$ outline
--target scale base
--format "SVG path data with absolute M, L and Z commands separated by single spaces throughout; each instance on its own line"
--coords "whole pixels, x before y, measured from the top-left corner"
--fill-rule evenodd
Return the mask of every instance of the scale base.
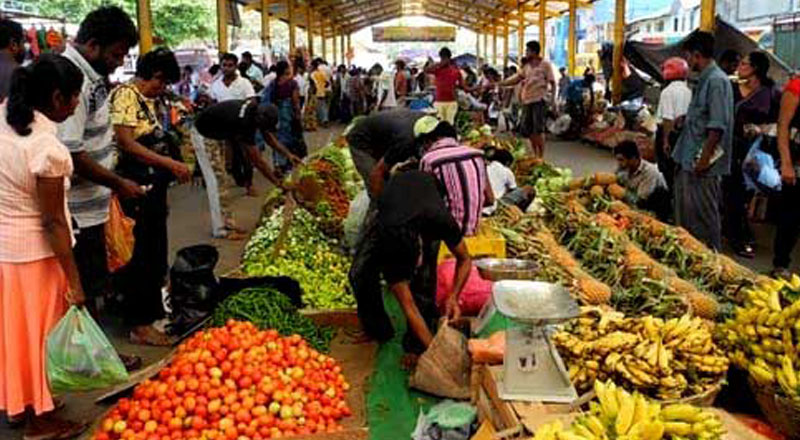
M 544 327 L 507 328 L 507 340 L 503 374 L 502 378 L 498 378 L 498 391 L 501 398 L 507 400 L 562 403 L 570 403 L 578 398 L 577 392 L 571 383 L 561 357 L 546 335 Z

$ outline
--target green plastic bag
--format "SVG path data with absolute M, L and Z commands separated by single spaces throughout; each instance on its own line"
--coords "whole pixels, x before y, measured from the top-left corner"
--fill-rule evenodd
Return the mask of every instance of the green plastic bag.
M 83 391 L 111 386 L 127 381 L 129 376 L 116 351 L 104 334 L 85 308 L 72 306 L 47 337 L 47 374 L 53 392 Z

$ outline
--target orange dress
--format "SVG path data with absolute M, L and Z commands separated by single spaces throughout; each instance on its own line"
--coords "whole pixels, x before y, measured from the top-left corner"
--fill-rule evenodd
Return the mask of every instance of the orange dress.
M 64 177 L 66 187 L 73 168 L 68 149 L 56 138 L 56 125 L 40 113 L 36 112 L 31 134 L 21 138 L 6 122 L 6 105 L 0 106 L 0 204 L 0 411 L 6 411 L 9 416 L 20 414 L 29 406 L 38 414 L 52 410 L 53 403 L 46 375 L 46 338 L 50 330 L 66 311 L 65 295 L 68 290 L 67 278 L 46 239 L 36 194 L 37 177 Z

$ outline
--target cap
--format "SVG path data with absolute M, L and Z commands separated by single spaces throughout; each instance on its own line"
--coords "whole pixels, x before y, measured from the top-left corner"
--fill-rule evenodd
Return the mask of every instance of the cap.
M 436 117 L 427 115 L 429 116 L 424 116 L 417 120 L 414 125 L 413 130 L 415 138 L 432 133 L 437 127 L 440 121 Z
M 662 64 L 662 75 L 665 81 L 680 79 L 685 79 L 688 77 L 689 69 L 688 63 L 685 59 L 678 57 L 670 57 Z

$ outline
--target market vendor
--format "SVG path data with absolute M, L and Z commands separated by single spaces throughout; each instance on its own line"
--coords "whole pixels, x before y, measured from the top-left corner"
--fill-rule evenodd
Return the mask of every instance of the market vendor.
M 271 168 L 263 158 L 255 144 L 255 133 L 260 131 L 267 144 L 295 163 L 300 163 L 300 160 L 278 141 L 274 134 L 277 128 L 278 110 L 276 106 L 271 104 L 259 104 L 253 100 L 230 100 L 211 105 L 196 117 L 195 127 L 201 135 L 207 138 L 220 141 L 232 141 L 233 145 L 242 148 L 253 164 L 269 181 L 279 187 L 283 187 L 282 183 Z
M 668 219 L 671 211 L 671 199 L 665 179 L 656 164 L 642 159 L 636 142 L 631 141 L 623 141 L 613 150 L 618 164 L 617 176 L 620 183 L 626 187 L 628 201 L 640 208 L 655 213 L 657 217 L 663 221 Z
M 415 142 L 413 129 L 416 121 L 424 116 L 424 113 L 405 109 L 399 109 L 377 113 L 362 118 L 354 122 L 346 137 L 355 166 L 364 181 L 371 199 L 379 195 L 392 167 L 413 157 L 417 156 L 418 152 Z
M 453 288 L 445 300 L 445 315 L 454 320 L 460 317 L 458 298 L 467 280 L 472 264 L 461 230 L 446 206 L 435 178 L 427 173 L 413 170 L 398 173 L 389 180 L 378 201 L 377 225 L 379 239 L 376 252 L 380 257 L 382 274 L 391 291 L 397 299 L 408 321 L 408 332 L 402 344 L 408 353 L 419 354 L 430 345 L 439 315 L 435 301 L 437 259 L 440 241 L 444 242 L 456 258 L 456 266 Z M 381 289 L 372 293 L 382 302 Z

